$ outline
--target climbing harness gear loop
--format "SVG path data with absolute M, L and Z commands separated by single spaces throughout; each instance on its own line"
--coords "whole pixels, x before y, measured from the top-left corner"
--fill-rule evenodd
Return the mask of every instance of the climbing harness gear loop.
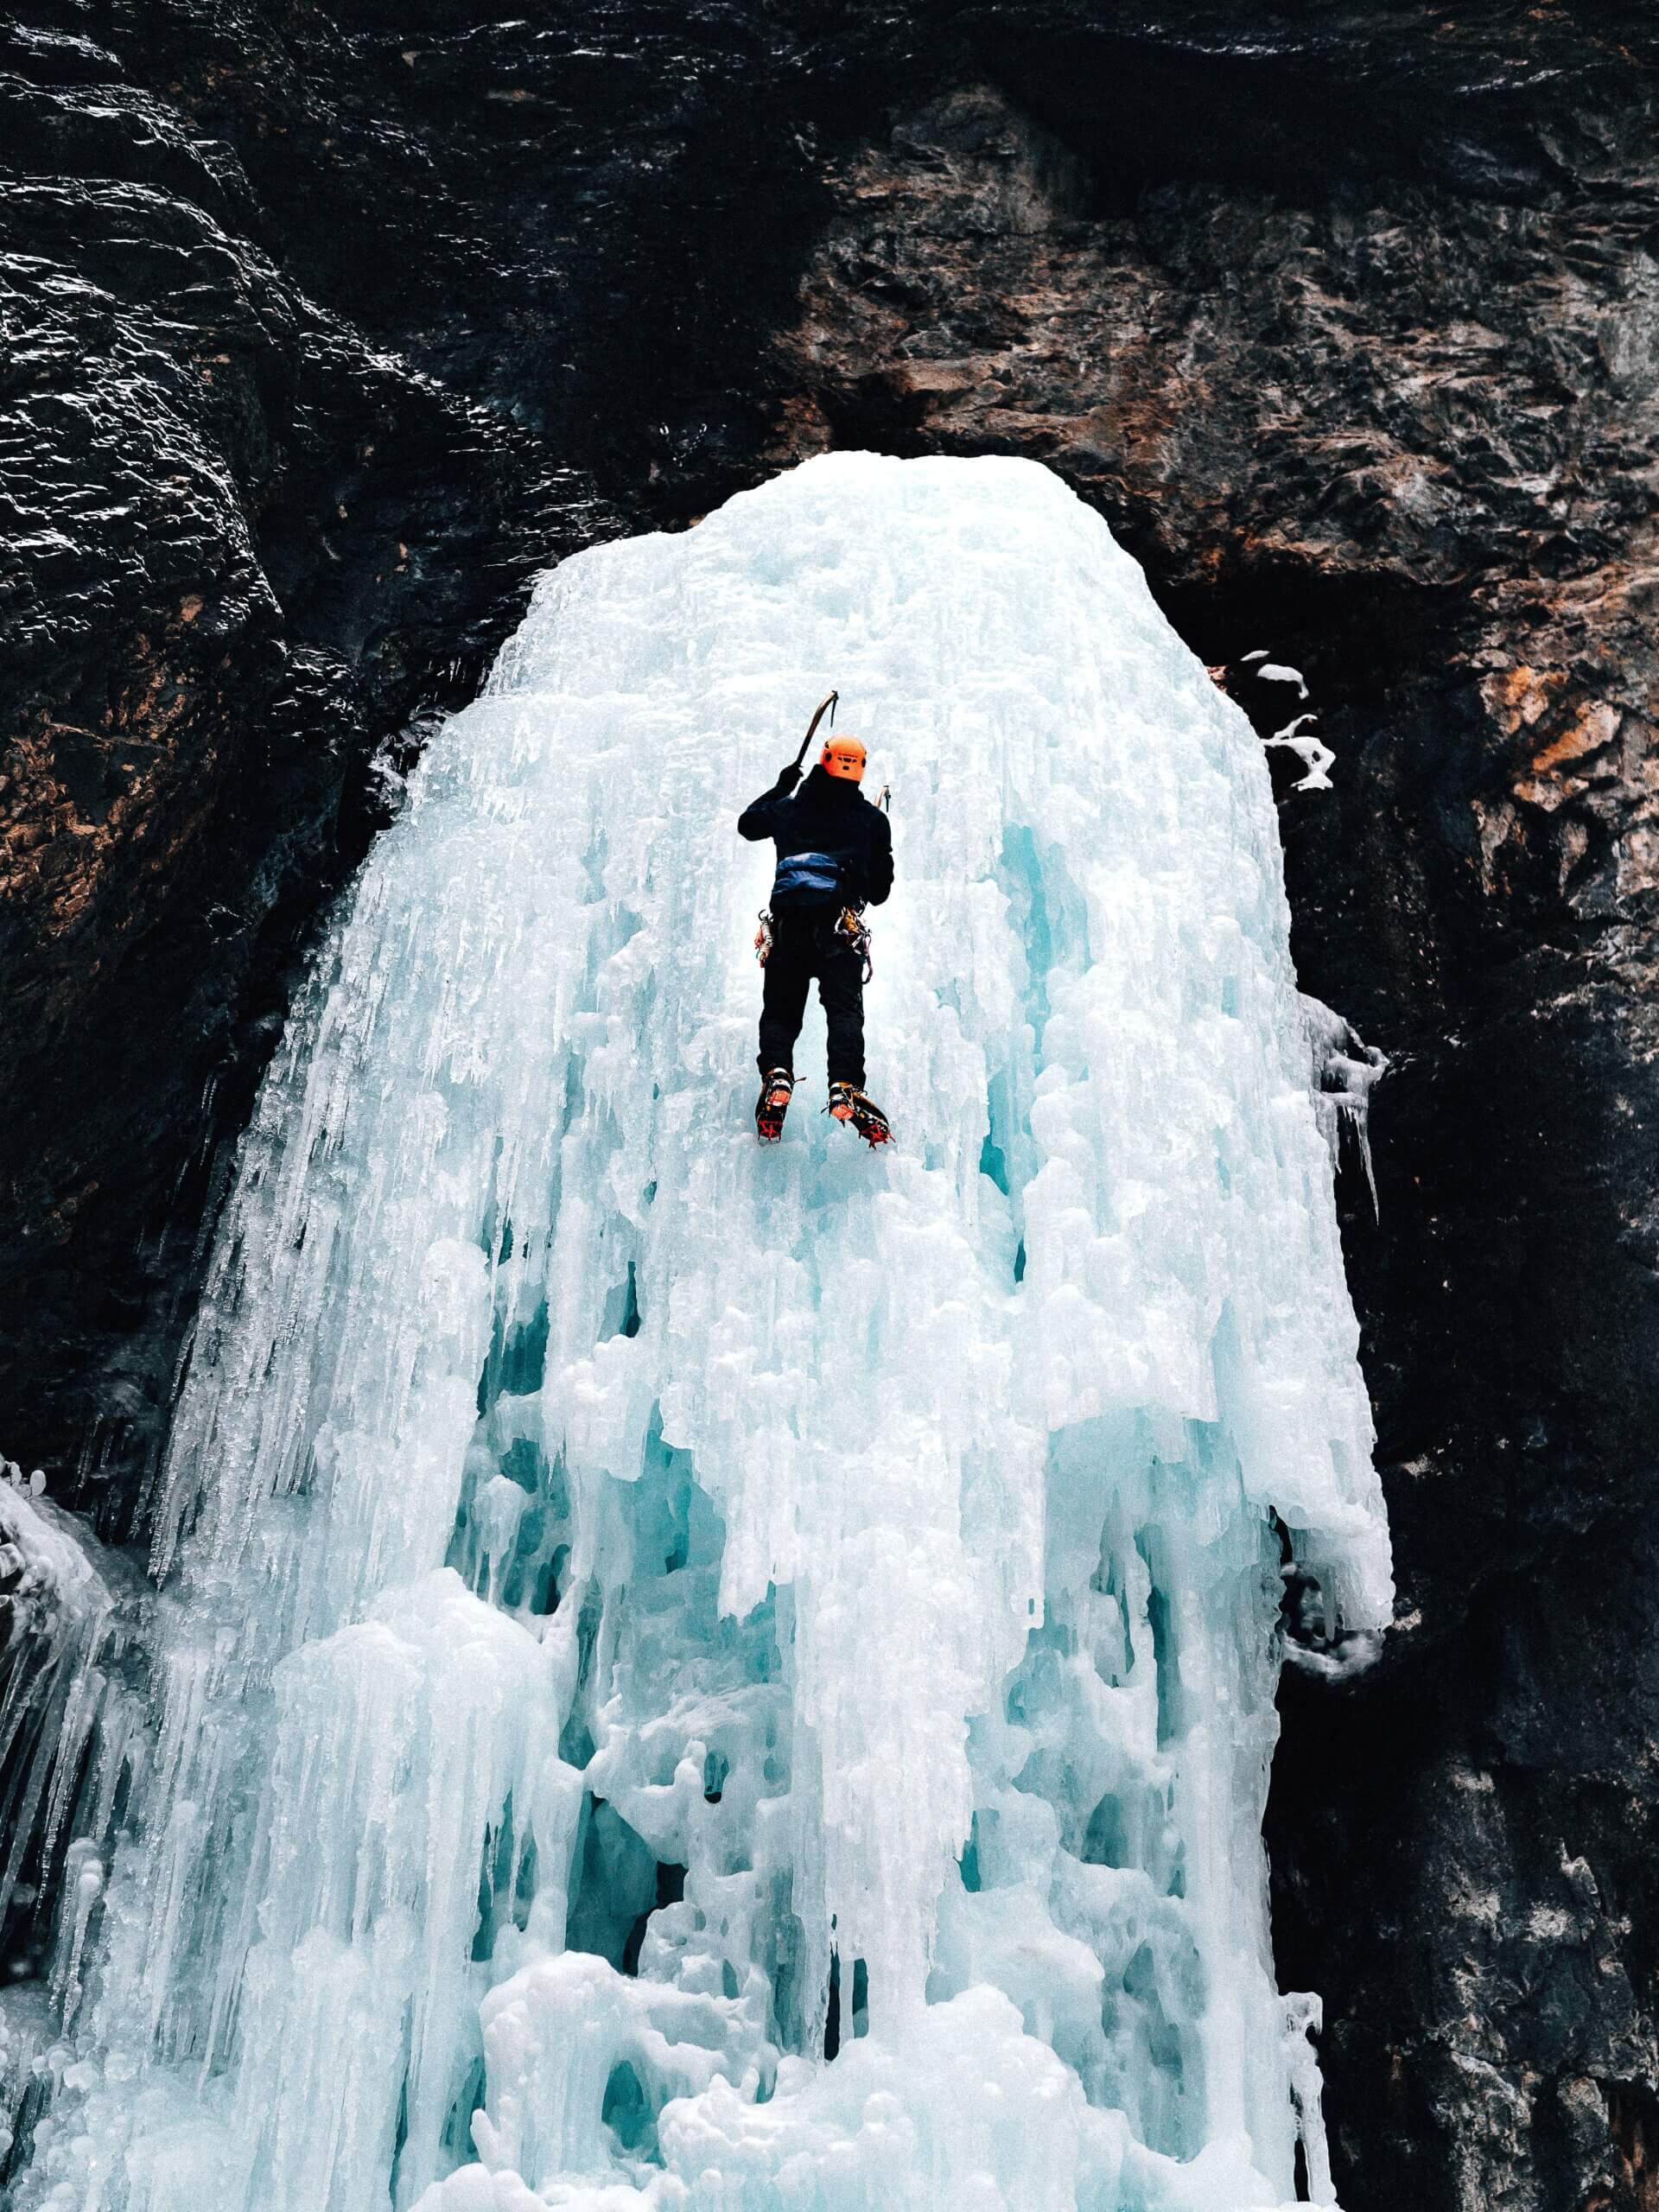
M 849 906 L 842 908 L 835 926 L 835 935 L 859 957 L 862 963 L 862 981 L 868 984 L 873 976 L 872 933 L 861 913 L 854 906 Z

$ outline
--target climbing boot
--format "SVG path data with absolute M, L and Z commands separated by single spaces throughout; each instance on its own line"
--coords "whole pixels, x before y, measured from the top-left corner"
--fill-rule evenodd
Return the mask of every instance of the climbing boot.
M 787 1070 L 775 1069 L 766 1071 L 754 1111 L 758 1137 L 763 1144 L 780 1141 L 785 1120 L 793 1088 L 793 1077 Z
M 843 1082 L 834 1082 L 830 1084 L 826 1112 L 842 1122 L 850 1122 L 859 1135 L 874 1147 L 892 1141 L 892 1130 L 885 1115 L 862 1090 Z

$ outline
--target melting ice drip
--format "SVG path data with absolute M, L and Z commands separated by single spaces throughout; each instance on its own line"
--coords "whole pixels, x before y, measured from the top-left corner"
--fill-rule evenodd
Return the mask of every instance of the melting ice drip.
M 1055 2212 L 1268 2205 L 1329 2192 L 1308 2030 L 1318 2006 L 1274 1986 L 1261 1847 L 1282 1564 L 1300 1561 L 1359 1629 L 1387 1618 L 1389 1564 L 1325 1147 L 1309 1095 L 1267 772 L 1252 732 L 1172 633 L 1103 522 L 1032 464 L 836 456 L 810 462 L 683 533 L 592 550 L 547 578 L 483 696 L 434 742 L 265 1084 L 219 1246 L 172 1443 L 156 1565 L 168 1578 L 159 1742 L 99 1907 L 98 1990 L 17 2201 L 96 2212 L 537 2212 L 541 2206 Z M 894 792 L 899 891 L 878 919 L 871 1079 L 900 1137 L 880 1156 L 812 1112 L 821 1031 L 809 1026 L 786 1141 L 762 1151 L 749 1129 L 757 976 L 746 954 L 768 865 L 732 829 L 831 679 Z

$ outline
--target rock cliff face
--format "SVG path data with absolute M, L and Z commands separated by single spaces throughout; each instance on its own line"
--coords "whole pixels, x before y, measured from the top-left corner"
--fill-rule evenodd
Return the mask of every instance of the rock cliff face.
M 1109 516 L 1185 632 L 1270 731 L 1291 712 L 1242 659 L 1259 648 L 1305 673 L 1336 788 L 1296 792 L 1297 762 L 1275 751 L 1302 980 L 1395 1058 L 1376 1112 L 1381 1227 L 1359 1187 L 1345 1225 L 1403 1580 L 1401 1618 L 1376 1669 L 1346 1682 L 1289 1671 L 1270 1822 L 1281 1980 L 1325 1993 L 1327 2107 L 1349 2209 L 1659 2205 L 1659 1662 L 1649 1629 L 1659 1548 L 1649 1425 L 1658 1337 L 1654 912 L 1659 882 L 1654 457 L 1659 435 L 1659 37 L 1641 6 L 1183 3 L 631 0 L 497 21 L 467 0 L 58 0 L 0 29 L 0 635 L 4 1334 L 0 1437 L 117 1541 L 133 1538 L 223 1160 L 318 920 L 382 818 L 426 718 L 468 695 L 535 569 L 599 534 L 678 524 L 785 462 L 834 444 L 1044 459 Z

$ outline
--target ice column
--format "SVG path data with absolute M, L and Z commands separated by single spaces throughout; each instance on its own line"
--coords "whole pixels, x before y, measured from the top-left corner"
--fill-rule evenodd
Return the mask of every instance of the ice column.
M 537 2207 L 1218 2212 L 1294 2198 L 1300 2131 L 1308 2185 L 1327 2196 L 1308 1998 L 1274 1988 L 1261 1846 L 1283 1569 L 1315 1573 L 1348 1627 L 1387 1621 L 1388 1543 L 1294 981 L 1268 772 L 1251 729 L 1173 635 L 1103 522 L 1033 464 L 832 455 L 735 499 L 690 531 L 595 548 L 547 577 L 483 696 L 436 738 L 357 887 L 264 1090 L 219 1240 L 173 1438 L 155 1565 L 168 1582 L 156 1751 L 89 1936 L 100 1964 L 16 2201 L 92 2212 L 537 2211 Z M 877 916 L 870 1081 L 899 1138 L 879 1155 L 819 1116 L 822 1024 L 810 1016 L 785 1143 L 753 1144 L 753 929 L 770 861 L 733 833 L 831 683 L 893 798 L 899 888 Z

